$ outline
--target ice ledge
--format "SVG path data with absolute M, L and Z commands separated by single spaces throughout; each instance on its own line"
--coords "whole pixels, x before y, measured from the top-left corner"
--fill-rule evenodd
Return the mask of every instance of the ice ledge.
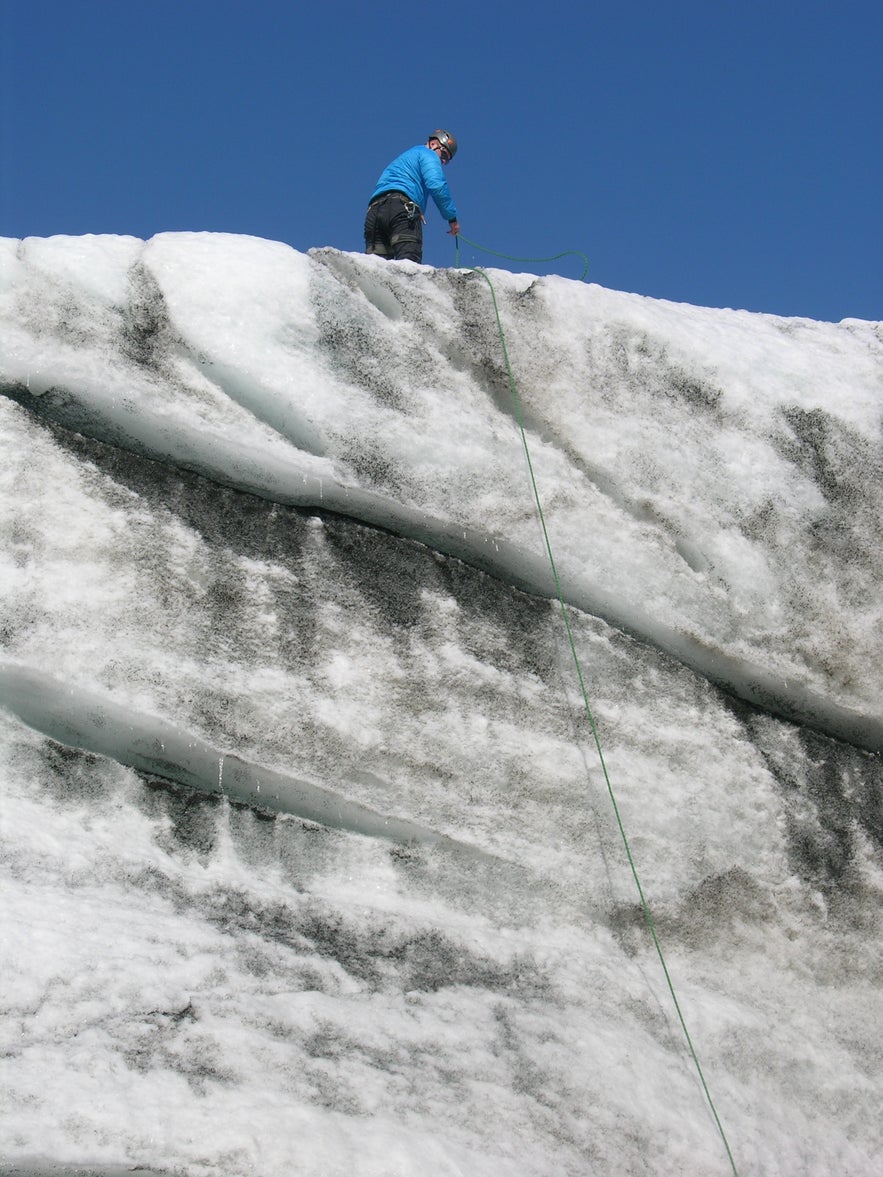
M 143 773 L 274 814 L 287 814 L 331 828 L 398 843 L 440 846 L 464 852 L 474 858 L 488 858 L 486 853 L 418 823 L 381 814 L 330 789 L 278 771 L 248 762 L 214 747 L 158 717 L 141 715 L 96 693 L 72 687 L 31 668 L 8 662 L 0 662 L 0 705 L 29 726 L 62 744 L 102 755 Z
M 0 1177 L 172 1177 L 167 1171 L 124 1164 L 102 1164 L 57 1162 L 41 1158 L 29 1157 L 13 1162 L 0 1162 Z

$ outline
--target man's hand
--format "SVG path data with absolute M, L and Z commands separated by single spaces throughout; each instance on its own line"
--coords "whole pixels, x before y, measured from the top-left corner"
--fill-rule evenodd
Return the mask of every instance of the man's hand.
M 457 236 L 460 231 L 459 221 L 454 220 L 449 223 L 450 227 L 448 232 L 450 236 L 451 235 Z

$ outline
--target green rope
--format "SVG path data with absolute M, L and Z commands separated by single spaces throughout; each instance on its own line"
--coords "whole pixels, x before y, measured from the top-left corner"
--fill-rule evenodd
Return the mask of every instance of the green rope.
M 543 511 L 524 426 L 520 403 L 508 355 L 505 337 L 493 284 L 483 269 L 475 268 L 473 272 L 480 274 L 489 285 L 511 392 L 547 553 L 584 705 L 621 838 L 647 923 L 670 993 L 677 1015 L 704 1092 L 722 1140 L 735 1177 L 738 1173 L 728 1140 L 716 1109 L 681 1009 L 633 857 L 605 762 L 598 732 L 589 701 L 587 689 L 566 607 Z
M 511 261 L 534 263 L 543 263 L 557 260 L 563 257 L 572 255 L 582 257 L 584 264 L 584 269 L 578 280 L 582 281 L 588 272 L 589 266 L 589 261 L 586 255 L 580 251 L 568 250 L 550 257 L 531 258 L 527 257 L 519 257 L 494 251 L 481 246 L 458 234 L 455 238 L 455 268 L 459 268 L 459 245 L 461 240 L 466 244 L 481 252 Z

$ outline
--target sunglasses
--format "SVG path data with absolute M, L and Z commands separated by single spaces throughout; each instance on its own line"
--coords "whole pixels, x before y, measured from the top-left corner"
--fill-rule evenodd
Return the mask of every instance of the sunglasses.
M 451 154 L 447 148 L 443 144 L 438 144 L 438 148 L 443 165 L 451 161 Z

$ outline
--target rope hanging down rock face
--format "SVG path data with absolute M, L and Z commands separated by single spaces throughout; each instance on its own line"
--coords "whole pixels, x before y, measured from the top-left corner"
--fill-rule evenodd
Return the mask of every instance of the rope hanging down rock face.
M 482 268 L 468 267 L 484 279 L 490 290 L 505 365 L 535 502 L 541 525 L 544 541 L 584 706 L 618 828 L 646 921 L 672 1000 L 676 1013 L 703 1090 L 725 1149 L 734 1177 L 739 1176 L 728 1140 L 714 1103 L 680 1005 L 632 853 L 603 753 L 596 723 L 591 708 L 585 681 L 566 607 L 532 462 L 519 399 L 510 362 L 494 286 L 486 272 Z M 550 261 L 579 251 L 567 251 L 552 258 L 534 259 L 516 258 L 503 254 L 494 255 L 517 261 Z M 494 253 L 467 241 L 466 243 L 488 253 Z M 585 260 L 584 276 L 588 269 L 588 260 L 580 253 Z

